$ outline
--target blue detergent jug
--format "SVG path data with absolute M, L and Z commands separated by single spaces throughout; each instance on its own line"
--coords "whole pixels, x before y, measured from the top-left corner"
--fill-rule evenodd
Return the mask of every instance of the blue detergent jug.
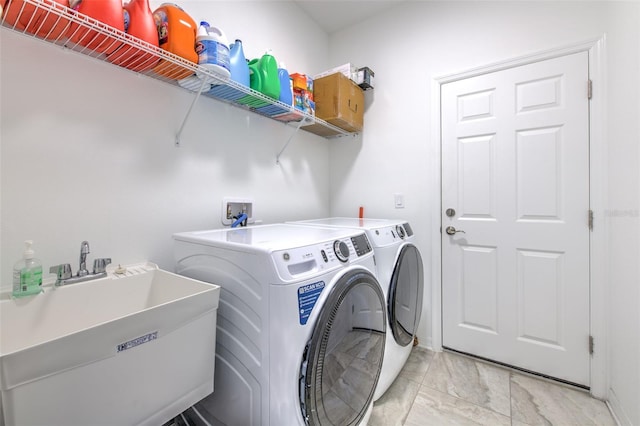
M 278 69 L 278 75 L 280 83 L 280 90 L 279 101 L 288 105 L 293 105 L 293 96 L 292 85 L 289 74 L 284 64 L 285 63 L 280 63 L 280 67 Z
M 236 82 L 250 88 L 250 74 L 248 65 L 244 54 L 241 40 L 237 39 L 230 47 L 230 63 L 231 79 Z

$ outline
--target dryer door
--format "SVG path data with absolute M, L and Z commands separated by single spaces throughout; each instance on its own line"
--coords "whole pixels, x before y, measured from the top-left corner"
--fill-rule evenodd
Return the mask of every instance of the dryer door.
M 423 301 L 423 288 L 424 284 L 422 259 L 419 251 L 415 245 L 408 243 L 401 247 L 392 276 L 389 290 L 388 305 L 388 314 L 390 327 L 395 340 L 400 346 L 406 346 L 412 342 L 416 333 L 420 320 Z
M 311 338 L 306 347 L 301 366 L 300 397 L 302 416 L 309 425 L 335 426 L 358 425 L 370 408 L 381 369 L 385 343 L 386 324 L 384 295 L 376 278 L 365 269 L 356 269 L 345 272 L 336 282 L 329 294 L 316 321 Z M 356 316 L 357 311 L 362 309 L 366 304 L 373 311 L 382 312 L 382 315 L 369 315 L 365 321 L 363 316 Z

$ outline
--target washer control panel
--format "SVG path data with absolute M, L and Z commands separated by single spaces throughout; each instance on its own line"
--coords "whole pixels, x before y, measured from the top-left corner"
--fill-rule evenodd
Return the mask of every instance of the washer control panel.
M 271 254 L 278 270 L 279 275 L 286 280 L 296 278 L 307 274 L 339 267 L 341 267 L 353 260 L 373 252 L 372 247 L 365 233 L 363 233 L 352 237 L 334 240 L 308 246 L 276 251 Z
M 348 245 L 343 241 L 337 240 L 333 242 L 333 250 L 338 260 L 344 263 L 348 261 L 350 252 Z
M 357 256 L 362 256 L 372 251 L 371 245 L 365 233 L 357 236 L 350 238 Z

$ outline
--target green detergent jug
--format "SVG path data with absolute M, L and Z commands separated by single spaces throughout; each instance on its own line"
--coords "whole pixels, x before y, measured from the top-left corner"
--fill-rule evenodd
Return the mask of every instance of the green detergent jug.
M 269 50 L 259 59 L 254 59 L 249 62 L 250 80 L 250 88 L 259 92 L 278 101 L 280 94 L 280 82 L 278 73 L 277 62 Z M 249 95 L 237 101 L 255 108 L 267 105 L 267 103 L 261 100 Z
M 259 66 L 259 59 L 253 59 L 248 62 L 250 77 L 250 88 L 257 91 L 263 93 L 263 82 L 264 76 Z
M 263 74 L 259 68 L 259 59 L 254 59 L 248 62 L 249 74 L 250 88 L 254 90 L 262 93 L 263 81 Z M 253 108 L 257 108 L 268 105 L 268 103 L 256 97 L 251 95 L 247 95 L 237 101 L 239 103 L 247 105 Z
M 262 74 L 261 77 L 262 78 L 260 91 L 269 97 L 278 100 L 280 95 L 280 82 L 277 62 L 269 49 L 258 61 L 258 67 Z

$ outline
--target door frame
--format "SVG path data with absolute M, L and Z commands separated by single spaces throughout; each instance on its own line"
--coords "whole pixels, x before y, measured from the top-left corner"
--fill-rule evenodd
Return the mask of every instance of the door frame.
M 436 195 L 431 213 L 432 221 L 431 226 L 433 238 L 431 248 L 432 255 L 431 292 L 432 348 L 436 351 L 442 351 L 442 272 L 441 217 L 442 206 L 441 153 L 441 85 L 455 81 L 575 53 L 587 51 L 589 55 L 589 75 L 593 85 L 592 97 L 589 104 L 589 187 L 590 209 L 594 212 L 593 229 L 590 233 L 590 334 L 594 340 L 594 351 L 591 356 L 590 369 L 590 392 L 593 397 L 606 400 L 608 396 L 608 376 L 606 367 L 608 359 L 607 330 L 608 297 L 606 292 L 607 262 L 606 258 L 607 234 L 605 217 L 607 180 L 606 143 L 606 76 L 605 47 L 606 36 L 601 37 L 510 59 L 456 73 L 433 78 L 431 84 L 432 101 L 431 108 L 431 146 L 432 160 L 431 193 Z

